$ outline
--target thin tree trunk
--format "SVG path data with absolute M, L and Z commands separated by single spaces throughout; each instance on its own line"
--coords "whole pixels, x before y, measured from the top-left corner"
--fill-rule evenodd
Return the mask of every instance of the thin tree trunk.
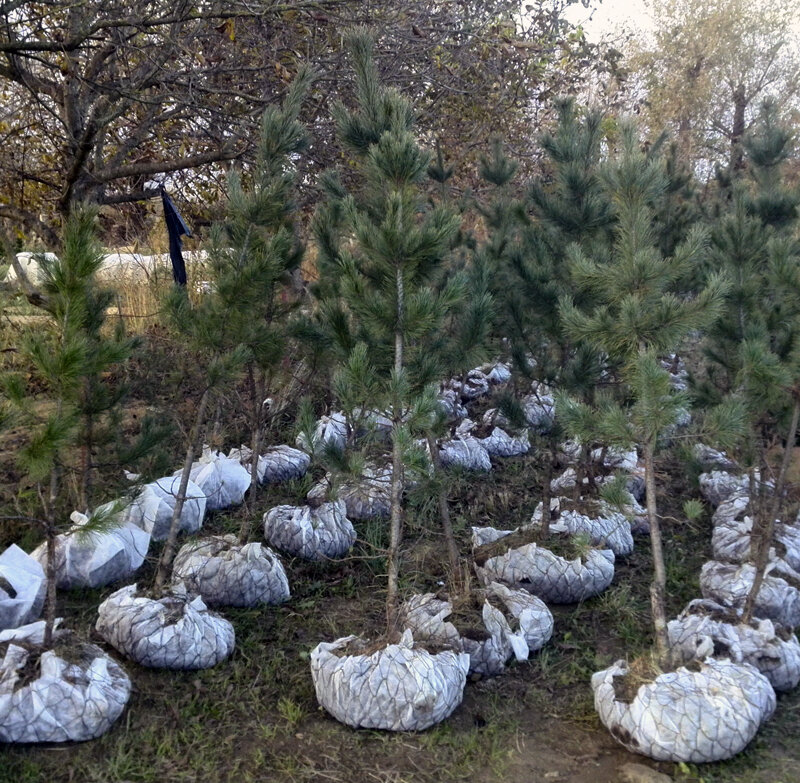
M 461 561 L 459 555 L 451 520 L 446 485 L 440 484 L 437 493 L 440 519 L 447 549 L 451 580 L 454 592 L 460 594 L 465 586 L 462 582 L 461 575 Z M 427 440 L 435 473 L 440 476 L 442 472 L 439 450 L 434 437 L 429 432 Z
M 666 572 L 663 554 L 663 546 L 659 519 L 657 511 L 654 460 L 654 443 L 648 442 L 645 447 L 645 468 L 646 502 L 654 569 L 654 579 L 650 587 L 651 607 L 655 633 L 656 650 L 661 665 L 668 666 L 670 662 L 665 603 L 666 591 Z
M 741 621 L 748 624 L 752 618 L 756 600 L 764 579 L 774 532 L 775 521 L 781 509 L 784 486 L 794 448 L 800 416 L 800 399 L 796 396 L 780 469 L 777 479 L 771 504 L 766 502 L 760 503 L 759 512 L 755 517 L 759 531 L 757 543 L 751 540 L 751 550 L 755 567 L 754 580 L 746 600 Z
M 259 481 L 258 476 L 258 465 L 260 450 L 261 416 L 263 396 L 263 376 L 257 376 L 257 371 L 251 365 L 248 369 L 249 378 L 251 387 L 252 407 L 251 418 L 251 482 L 249 491 L 248 504 L 239 533 L 239 540 L 241 544 L 245 544 L 250 534 L 252 518 L 256 512 L 256 505 Z
M 583 480 L 586 474 L 586 470 L 591 454 L 591 449 L 589 444 L 582 444 L 578 463 L 576 467 L 576 483 L 573 492 L 573 500 L 577 501 L 580 499 L 583 487 Z
M 551 519 L 550 507 L 552 494 L 551 490 L 551 486 L 554 470 L 554 459 L 553 438 L 548 438 L 548 448 L 545 454 L 545 472 L 542 495 L 542 520 L 541 524 L 542 538 L 545 539 L 549 536 Z
M 399 583 L 399 558 L 402 535 L 402 512 L 403 458 L 401 445 L 397 431 L 402 422 L 402 408 L 401 401 L 395 392 L 393 403 L 392 476 L 390 498 L 390 542 L 387 560 L 387 602 L 386 607 L 387 631 L 391 632 L 393 629 L 398 601 Z M 404 357 L 404 288 L 401 268 L 397 267 L 396 276 L 397 306 L 397 318 L 395 338 L 394 372 L 397 377 L 402 373 Z
M 210 391 L 205 389 L 198 405 L 195 421 L 190 434 L 178 492 L 167 538 L 159 561 L 154 584 L 154 593 L 156 597 L 160 597 L 169 574 L 176 547 L 181 515 L 186 496 L 191 470 L 204 421 Z
M 84 429 L 81 450 L 81 477 L 80 504 L 83 511 L 87 514 L 90 507 L 92 486 L 91 474 L 93 469 L 92 451 L 94 438 L 94 416 L 88 413 L 84 415 Z M 85 391 L 87 404 L 91 404 L 89 397 L 91 393 L 89 389 L 89 380 L 87 378 L 87 382 Z
M 56 583 L 57 579 L 56 566 L 56 522 L 55 518 L 58 489 L 58 467 L 52 466 L 50 474 L 50 481 L 48 502 L 46 510 L 46 577 L 47 581 L 46 598 L 44 610 L 45 624 L 43 648 L 47 650 L 52 649 L 56 612 Z

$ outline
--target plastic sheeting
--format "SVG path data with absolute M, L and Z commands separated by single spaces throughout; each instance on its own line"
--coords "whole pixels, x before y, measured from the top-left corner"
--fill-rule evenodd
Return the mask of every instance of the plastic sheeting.
M 487 471 L 491 469 L 491 460 L 489 454 L 480 441 L 470 435 L 445 441 L 440 444 L 440 459 L 443 467 L 459 467 L 466 470 L 472 470 Z
M 673 653 L 680 652 L 683 663 L 701 657 L 730 658 L 734 663 L 750 663 L 765 676 L 776 691 L 788 691 L 794 689 L 800 681 L 800 645 L 795 635 L 782 632 L 779 636 L 771 620 L 753 620 L 748 625 L 736 620 L 742 612 L 725 608 L 713 601 L 696 599 L 674 620 L 670 621 L 667 626 L 669 641 Z
M 755 567 L 749 563 L 739 565 L 709 561 L 702 566 L 700 577 L 700 586 L 703 597 L 716 601 L 722 605 L 739 609 L 743 608 L 755 576 Z M 779 576 L 771 574 L 776 564 L 768 564 L 766 573 L 754 605 L 754 615 L 760 618 L 771 619 L 786 627 L 792 628 L 800 624 L 800 590 Z M 800 574 L 794 573 L 792 580 L 794 584 L 800 584 Z
M 558 520 L 550 525 L 552 529 L 558 531 L 562 530 L 572 534 L 584 533 L 588 535 L 592 544 L 607 547 L 613 551 L 616 556 L 626 556 L 632 553 L 634 546 L 630 523 L 625 515 L 612 509 L 603 503 L 595 503 L 596 511 L 585 514 L 570 508 L 561 498 L 552 498 L 551 503 L 551 511 L 556 509 L 559 513 Z M 541 527 L 542 517 L 542 503 L 540 502 L 531 519 L 531 527 Z
M 530 543 L 517 548 L 510 549 L 501 555 L 491 557 L 481 566 L 476 564 L 475 569 L 478 576 L 484 584 L 497 581 L 514 588 L 524 589 L 545 601 L 560 604 L 577 603 L 600 593 L 608 587 L 613 579 L 615 556 L 611 549 L 589 549 L 585 557 L 568 560 L 555 554 L 537 543 Z M 473 529 L 473 546 L 479 546 L 481 541 L 485 542 L 487 538 Z
M 234 627 L 227 620 L 209 612 L 201 597 L 190 595 L 181 584 L 175 585 L 160 599 L 137 595 L 137 586 L 133 584 L 116 591 L 99 605 L 96 629 L 105 640 L 120 652 L 143 666 L 179 670 L 192 670 L 210 668 L 226 658 L 233 652 L 235 641 Z
M 239 505 L 243 502 L 244 496 L 250 486 L 251 480 L 250 474 L 237 459 L 231 459 L 217 451 L 204 447 L 201 458 L 193 463 L 190 474 L 190 480 L 196 484 L 207 497 L 206 509 L 210 511 L 222 510 Z M 182 469 L 173 474 L 176 478 L 181 476 Z
M 44 633 L 44 621 L 0 633 L 0 652 L 3 656 L 0 665 L 0 742 L 17 743 L 83 741 L 98 737 L 107 732 L 122 712 L 130 696 L 131 683 L 123 669 L 97 646 L 78 642 L 68 661 L 52 650 L 39 653 Z M 29 681 L 21 680 L 31 657 L 39 654 L 38 677 Z M 64 633 L 56 631 L 56 641 L 64 641 Z
M 269 548 L 259 543 L 240 545 L 234 535 L 212 537 L 188 543 L 182 547 L 175 558 L 173 568 L 173 581 L 183 582 L 188 590 L 200 594 L 206 604 L 213 606 L 251 607 L 263 604 L 281 604 L 290 598 L 290 591 L 286 573 L 277 555 Z
M 349 551 L 356 539 L 356 532 L 346 514 L 346 508 L 343 501 L 322 503 L 319 507 L 282 505 L 273 508 L 264 515 L 264 536 L 271 545 L 292 555 L 311 560 L 321 560 L 341 557 Z
M 85 533 L 81 530 L 89 521 L 89 517 L 75 511 L 70 517 L 76 524 L 67 533 L 56 536 L 55 543 L 56 583 L 59 589 L 70 589 L 82 587 L 96 588 L 101 587 L 129 576 L 136 572 L 143 563 L 149 548 L 151 536 L 147 531 L 126 520 L 116 527 L 104 532 L 97 531 Z M 47 545 L 45 541 L 30 554 L 46 569 Z M 103 514 L 106 507 L 99 507 L 95 513 Z M 125 519 L 126 511 L 120 511 L 120 518 Z
M 703 763 L 728 759 L 740 752 L 755 735 L 761 724 L 773 713 L 776 703 L 775 694 L 768 680 L 752 666 L 708 658 L 695 672 L 681 666 L 677 671 L 659 675 L 653 682 L 641 686 L 631 703 L 615 699 L 614 678 L 627 674 L 627 663 L 619 661 L 609 668 L 594 674 L 591 681 L 597 713 L 614 738 L 629 750 L 656 760 L 690 763 Z
M 38 618 L 42 611 L 46 593 L 46 579 L 43 567 L 38 561 L 27 554 L 15 544 L 11 544 L 0 556 L 0 631 L 19 627 L 32 622 Z
M 320 643 L 311 653 L 311 670 L 318 701 L 334 718 L 351 727 L 404 731 L 424 730 L 448 717 L 461 702 L 469 666 L 469 655 L 445 650 L 434 655 L 414 646 L 411 631 L 405 631 L 399 643 L 389 645 L 369 655 L 350 655 L 341 657 L 335 653 L 345 648 L 357 637 L 345 637 L 330 643 Z
M 151 534 L 152 540 L 161 541 L 167 539 L 181 481 L 179 477 L 165 477 L 144 486 L 132 504 L 140 510 L 140 525 Z M 207 501 L 202 489 L 190 480 L 186 490 L 186 498 L 183 505 L 179 522 L 179 530 L 186 533 L 194 533 L 202 527 Z

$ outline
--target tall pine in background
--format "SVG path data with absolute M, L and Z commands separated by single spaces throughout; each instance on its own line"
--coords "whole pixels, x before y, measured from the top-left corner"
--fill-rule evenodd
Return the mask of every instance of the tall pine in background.
M 746 165 L 738 179 L 733 179 L 730 209 L 715 223 L 710 261 L 712 268 L 724 271 L 731 282 L 723 315 L 709 332 L 706 342 L 706 377 L 694 380 L 699 399 L 707 404 L 724 400 L 742 405 L 746 413 L 747 436 L 740 441 L 736 456 L 749 473 L 751 511 L 754 519 L 750 556 L 756 567 L 755 578 L 744 610 L 744 618 L 749 621 L 767 564 L 775 521 L 784 506 L 784 491 L 800 418 L 800 246 L 796 237 L 800 194 L 785 183 L 786 164 L 792 151 L 792 133 L 778 121 L 776 104 L 765 101 L 755 131 L 745 139 Z

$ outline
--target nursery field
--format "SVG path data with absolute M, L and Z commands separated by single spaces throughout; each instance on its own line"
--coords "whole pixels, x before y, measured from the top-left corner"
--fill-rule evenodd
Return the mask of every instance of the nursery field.
M 10 747 L 3 748 L 0 781 L 95 781 L 105 783 L 132 781 L 409 781 L 470 781 L 516 783 L 559 781 L 590 783 L 619 780 L 619 768 L 628 763 L 644 764 L 679 781 L 786 783 L 800 779 L 800 696 L 797 691 L 779 698 L 777 712 L 743 754 L 729 762 L 697 766 L 654 762 L 624 751 L 600 724 L 593 709 L 589 680 L 592 673 L 622 656 L 643 653 L 651 643 L 648 591 L 650 560 L 644 540 L 618 567 L 613 585 L 604 594 L 576 606 L 554 607 L 555 628 L 552 640 L 527 662 L 511 664 L 504 676 L 468 682 L 463 703 L 447 721 L 421 734 L 352 730 L 339 724 L 317 705 L 308 664 L 309 651 L 320 641 L 380 628 L 383 618 L 383 561 L 372 552 L 386 543 L 381 523 L 357 524 L 359 540 L 349 559 L 323 564 L 285 559 L 293 596 L 285 606 L 223 611 L 235 626 L 238 644 L 230 660 L 203 672 L 165 672 L 125 663 L 135 687 L 128 708 L 108 735 L 87 744 Z M 450 499 L 462 550 L 467 550 L 469 525 L 513 525 L 529 517 L 539 493 L 530 491 L 542 480 L 534 456 L 503 462 L 488 475 L 459 475 Z M 664 511 L 670 616 L 699 594 L 697 575 L 710 549 L 708 524 L 668 521 L 686 497 L 697 496 L 683 465 L 666 454 L 659 465 Z M 420 515 L 410 514 L 404 556 L 403 592 L 435 590 L 444 577 L 441 541 Z M 82 635 L 103 643 L 92 630 L 98 603 L 117 587 L 59 593 L 59 610 Z M 306 481 L 266 490 L 259 499 L 259 507 L 303 500 Z M 204 532 L 235 532 L 239 514 L 218 514 L 205 521 Z M 149 581 L 159 549 L 153 549 L 139 580 Z

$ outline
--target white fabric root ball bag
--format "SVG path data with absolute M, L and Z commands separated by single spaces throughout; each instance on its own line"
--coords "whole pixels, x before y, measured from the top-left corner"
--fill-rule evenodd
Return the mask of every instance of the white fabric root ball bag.
M 793 628 L 800 625 L 800 589 L 793 585 L 800 585 L 800 575 L 792 572 L 791 583 L 777 575 L 772 574 L 777 564 L 771 563 L 767 565 L 766 573 L 754 605 L 754 615 L 760 618 L 773 620 L 788 628 Z M 711 599 L 725 606 L 742 609 L 755 577 L 755 567 L 749 563 L 739 565 L 708 561 L 702 567 L 700 577 L 701 592 L 704 598 Z
M 411 631 L 404 631 L 399 644 L 391 644 L 370 654 L 337 655 L 357 638 L 353 636 L 338 639 L 331 643 L 320 643 L 311 653 L 311 670 L 318 702 L 337 720 L 351 727 L 404 731 L 424 730 L 448 717 L 461 702 L 469 666 L 468 654 L 449 651 L 432 654 L 421 648 L 415 648 Z
M 440 459 L 443 467 L 458 467 L 468 470 L 486 471 L 491 470 L 491 460 L 489 454 L 478 439 L 469 436 L 443 441 L 440 446 Z
M 519 661 L 527 660 L 530 651 L 540 648 L 551 636 L 553 624 L 552 616 L 544 603 L 523 591 L 510 589 L 493 582 L 486 590 L 478 590 L 473 597 L 481 603 L 481 627 L 465 628 L 463 623 L 453 618 L 453 603 L 432 593 L 413 596 L 402 605 L 400 615 L 403 626 L 411 631 L 415 639 L 470 654 L 470 673 L 492 676 L 502 673 L 508 660 L 513 656 Z M 529 639 L 533 641 L 534 647 L 529 646 Z M 513 604 L 515 611 L 511 610 L 509 603 Z
M 105 532 L 96 531 L 85 533 L 81 530 L 91 519 L 80 512 L 73 512 L 70 518 L 75 524 L 67 533 L 58 535 L 55 540 L 56 584 L 59 589 L 71 589 L 83 587 L 94 588 L 101 587 L 130 576 L 140 568 L 148 552 L 151 537 L 148 532 L 127 520 Z M 44 541 L 30 554 L 46 569 L 47 545 Z M 124 518 L 129 513 L 127 509 L 120 514 Z M 100 514 L 111 504 L 97 510 Z
M 478 576 L 484 584 L 497 581 L 513 588 L 523 589 L 547 602 L 562 604 L 578 603 L 604 591 L 613 581 L 615 557 L 610 549 L 588 549 L 584 556 L 568 560 L 537 543 L 528 543 L 476 562 L 475 569 Z M 488 540 L 483 534 L 477 534 L 473 528 L 473 546 L 480 546 L 479 542 Z
M 360 480 L 346 483 L 338 489 L 338 499 L 344 502 L 347 517 L 352 520 L 364 520 L 372 518 L 388 519 L 390 515 L 390 505 L 392 470 L 391 466 L 379 467 L 366 465 L 362 474 Z
M 527 429 L 523 430 L 521 434 L 517 436 L 511 436 L 506 431 L 496 426 L 488 437 L 477 439 L 491 457 L 495 457 L 506 458 L 520 456 L 527 454 L 530 449 L 530 442 Z
M 296 439 L 296 445 L 301 449 L 309 453 L 320 453 L 327 447 L 333 448 L 339 451 L 343 451 L 347 443 L 349 432 L 349 428 L 346 416 L 343 412 L 334 412 L 329 416 L 323 415 L 317 422 L 309 444 L 306 433 L 300 433 Z
M 284 568 L 277 556 L 271 549 L 257 542 L 240 545 L 234 535 L 216 536 L 185 544 L 175 557 L 172 578 L 174 582 L 183 582 L 189 591 L 199 593 L 205 603 L 211 606 L 251 607 L 263 604 L 279 604 L 288 600 L 290 596 L 288 581 Z
M 257 475 L 259 484 L 273 484 L 303 478 L 310 464 L 310 457 L 306 452 L 284 444 L 270 447 L 258 458 Z M 238 460 L 250 474 L 252 459 L 252 450 L 245 445 L 230 450 L 227 458 Z
M 44 621 L 0 633 L 0 742 L 18 743 L 83 741 L 98 737 L 107 732 L 122 712 L 130 696 L 131 683 L 123 669 L 96 645 L 71 641 L 71 634 L 55 631 L 55 648 L 40 653 L 44 635 Z M 39 658 L 35 676 L 26 674 L 35 655 Z
M 629 750 L 656 760 L 689 763 L 704 763 L 728 759 L 740 752 L 752 739 L 763 722 L 770 717 L 776 706 L 775 694 L 768 680 L 750 665 L 709 658 L 692 670 L 682 667 L 673 672 L 661 674 L 652 682 L 641 685 L 631 703 L 616 699 L 614 679 L 628 674 L 627 663 L 619 661 L 609 668 L 594 674 L 591 681 L 596 709 L 600 719 L 616 740 Z
M 612 550 L 616 556 L 627 556 L 633 552 L 634 544 L 630 523 L 625 515 L 600 502 L 586 504 L 584 513 L 574 508 L 571 501 L 561 498 L 553 498 L 550 503 L 552 511 L 558 511 L 558 520 L 551 523 L 551 530 L 563 530 L 574 535 L 586 533 L 593 545 L 606 547 Z M 539 528 L 542 522 L 542 505 L 540 501 L 531 519 L 530 527 Z
M 311 560 L 321 560 L 341 557 L 349 551 L 356 539 L 356 532 L 346 514 L 346 508 L 343 501 L 322 503 L 319 507 L 282 505 L 276 507 L 267 512 L 263 517 L 265 538 L 273 546 L 295 556 Z
M 712 601 L 697 599 L 690 602 L 677 618 L 668 623 L 667 630 L 672 653 L 679 652 L 685 662 L 701 657 L 729 658 L 735 663 L 749 663 L 766 676 L 776 691 L 788 691 L 794 689 L 800 681 L 800 645 L 795 635 L 785 631 L 770 620 L 753 620 L 748 624 L 743 624 L 740 619 L 741 611 L 728 609 Z
M 16 628 L 32 622 L 38 618 L 42 611 L 46 592 L 46 580 L 43 566 L 15 544 L 11 544 L 0 556 L 0 631 L 11 628 Z
M 207 499 L 206 508 L 210 511 L 217 511 L 241 505 L 251 482 L 250 474 L 237 459 L 231 459 L 220 453 L 205 446 L 201 458 L 193 463 L 190 474 L 190 480 L 198 486 Z M 179 479 L 183 470 L 178 470 L 172 475 Z
M 138 507 L 141 519 L 140 526 L 149 532 L 154 541 L 162 541 L 167 539 L 181 481 L 179 477 L 164 477 L 144 486 L 132 504 Z M 206 511 L 207 499 L 201 488 L 190 480 L 186 490 L 186 498 L 182 507 L 179 523 L 179 530 L 185 533 L 194 533 L 202 527 Z
M 723 471 L 716 470 L 706 473 L 702 473 L 699 477 L 699 487 L 701 495 L 712 505 L 717 506 L 734 495 L 749 492 L 749 480 L 747 475 L 736 475 Z
M 133 584 L 116 591 L 99 606 L 96 628 L 103 638 L 120 652 L 141 665 L 154 668 L 189 670 L 209 668 L 228 657 L 234 649 L 235 638 L 234 629 L 230 622 L 209 612 L 201 597 L 189 595 L 182 584 L 175 585 L 160 599 L 137 595 L 137 586 Z

